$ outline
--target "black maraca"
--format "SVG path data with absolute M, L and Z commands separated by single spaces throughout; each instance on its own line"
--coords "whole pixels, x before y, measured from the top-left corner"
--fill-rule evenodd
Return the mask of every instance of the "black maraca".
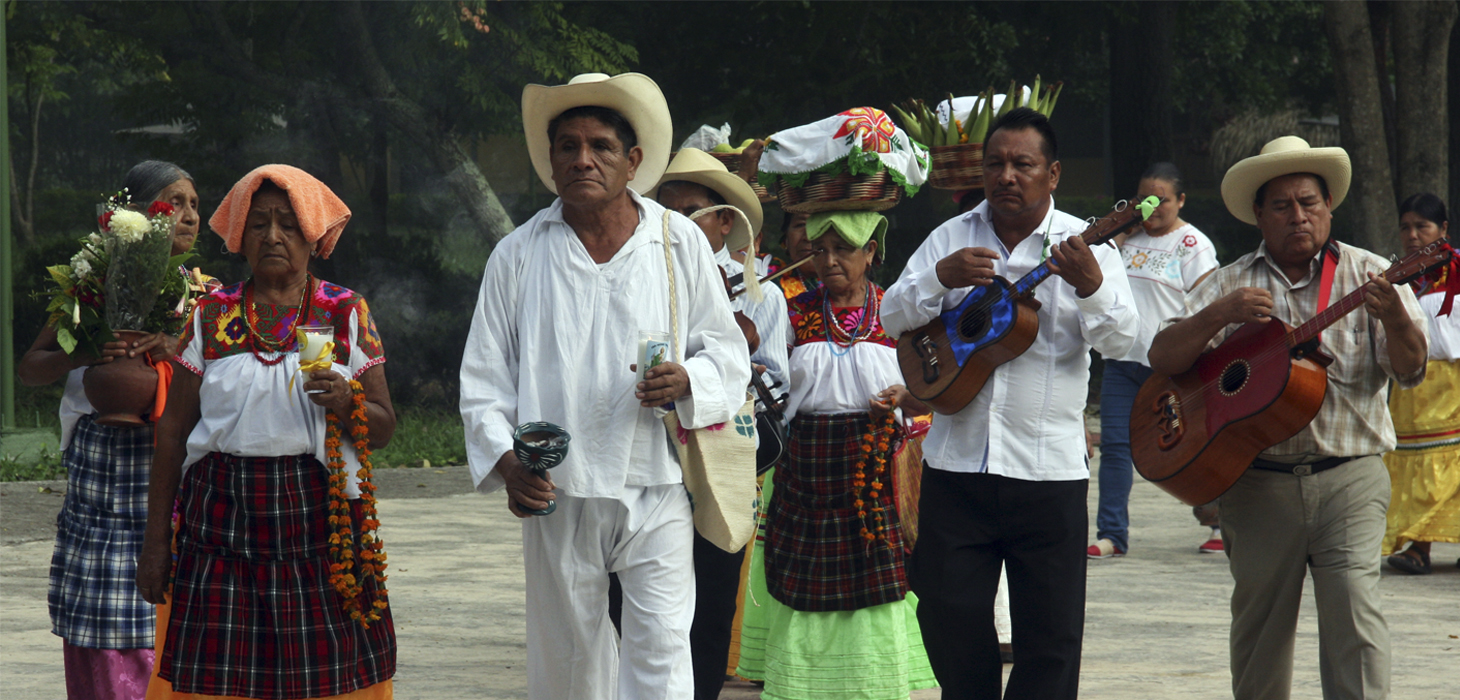
M 529 422 L 518 426 L 513 433 L 514 453 L 523 466 L 539 477 L 545 479 L 548 470 L 560 464 L 567 455 L 570 437 L 566 430 L 559 426 L 548 422 Z M 519 508 L 526 513 L 541 516 L 553 513 L 557 507 L 555 501 L 549 500 L 546 509 L 534 510 L 518 504 Z

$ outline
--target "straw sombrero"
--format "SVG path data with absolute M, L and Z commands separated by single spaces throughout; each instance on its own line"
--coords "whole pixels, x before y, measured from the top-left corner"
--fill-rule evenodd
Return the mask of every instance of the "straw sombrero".
M 656 200 L 660 186 L 671 181 L 686 181 L 701 185 L 717 193 L 733 206 L 745 214 L 745 218 L 735 217 L 731 232 L 725 239 L 725 244 L 733 251 L 745 249 L 751 244 L 755 233 L 763 224 L 763 211 L 757 196 L 748 183 L 739 177 L 730 173 L 722 162 L 701 150 L 693 148 L 683 148 L 672 160 L 664 174 L 647 195 Z
M 541 181 L 552 192 L 557 193 L 553 180 L 547 131 L 549 122 L 564 112 L 575 107 L 596 106 L 611 109 L 622 115 L 633 129 L 645 156 L 629 186 L 640 194 L 657 184 L 668 163 L 672 144 L 672 121 L 665 97 L 652 79 L 640 73 L 625 73 L 610 77 L 602 72 L 576 75 L 566 85 L 552 86 L 529 84 L 524 89 L 522 99 L 523 121 L 530 158 Z
M 1286 175 L 1300 173 L 1311 173 L 1324 179 L 1332 199 L 1331 208 L 1336 208 L 1345 199 L 1351 183 L 1352 171 L 1350 159 L 1346 151 L 1339 147 L 1311 148 L 1306 140 L 1295 136 L 1283 136 L 1268 142 L 1257 155 L 1239 161 L 1227 171 L 1221 185 L 1222 196 L 1229 212 L 1239 220 L 1252 225 L 1257 224 L 1253 206 L 1257 190 L 1272 179 Z

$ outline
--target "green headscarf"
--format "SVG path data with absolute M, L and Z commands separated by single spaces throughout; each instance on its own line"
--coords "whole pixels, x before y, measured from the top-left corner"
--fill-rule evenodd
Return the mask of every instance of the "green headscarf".
M 815 240 L 828 232 L 833 226 L 843 239 L 859 247 L 864 247 L 869 240 L 877 241 L 876 257 L 880 262 L 885 256 L 885 241 L 887 229 L 887 219 L 879 213 L 871 211 L 828 211 L 812 214 L 807 221 L 806 230 L 807 240 Z

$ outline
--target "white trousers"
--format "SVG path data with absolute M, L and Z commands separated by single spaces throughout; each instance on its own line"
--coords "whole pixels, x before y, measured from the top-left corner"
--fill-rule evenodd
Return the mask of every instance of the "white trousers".
M 1006 568 L 1001 567 L 1000 579 L 994 603 L 994 622 L 1000 644 L 1010 644 L 1012 640 L 1012 627 L 1009 606 L 1009 598 Z
M 555 513 L 523 520 L 523 545 L 526 582 L 527 668 L 530 700 L 675 700 L 694 697 L 689 635 L 695 608 L 692 517 L 689 499 L 682 484 L 626 488 L 622 500 L 559 496 Z M 618 645 L 608 613 L 609 572 L 618 573 L 623 591 L 622 642 Z

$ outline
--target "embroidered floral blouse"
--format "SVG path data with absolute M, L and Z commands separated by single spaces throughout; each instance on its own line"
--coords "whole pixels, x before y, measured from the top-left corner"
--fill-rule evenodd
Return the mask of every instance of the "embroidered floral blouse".
M 242 283 L 213 292 L 199 301 L 183 333 L 175 363 L 203 378 L 199 391 L 201 418 L 189 437 L 184 470 L 212 451 L 241 456 L 267 457 L 309 454 L 325 463 L 325 409 L 313 403 L 302 388 L 308 378 L 299 372 L 299 354 L 291 332 L 299 307 L 255 303 L 255 331 L 286 351 L 253 353 L 245 317 Z M 369 368 L 385 361 L 381 340 L 365 299 L 347 288 L 319 280 L 315 287 L 302 325 L 334 326 L 333 370 L 355 380 Z M 351 479 L 348 491 L 351 498 L 359 496 L 353 476 L 359 465 L 348 439 L 342 448 Z
M 872 314 L 869 326 L 861 329 L 870 332 L 865 339 L 844 347 L 829 339 L 824 316 L 824 290 L 818 288 L 803 293 L 791 300 L 788 308 L 793 332 L 793 348 L 790 360 L 791 393 L 787 411 L 788 419 L 800 414 L 824 414 L 866 411 L 874 395 L 891 386 L 904 383 L 897 361 L 896 340 L 884 334 L 878 314 Z M 835 321 L 847 336 L 856 336 L 863 321 L 864 308 L 832 308 Z M 885 290 L 874 285 L 873 290 L 879 304 Z

